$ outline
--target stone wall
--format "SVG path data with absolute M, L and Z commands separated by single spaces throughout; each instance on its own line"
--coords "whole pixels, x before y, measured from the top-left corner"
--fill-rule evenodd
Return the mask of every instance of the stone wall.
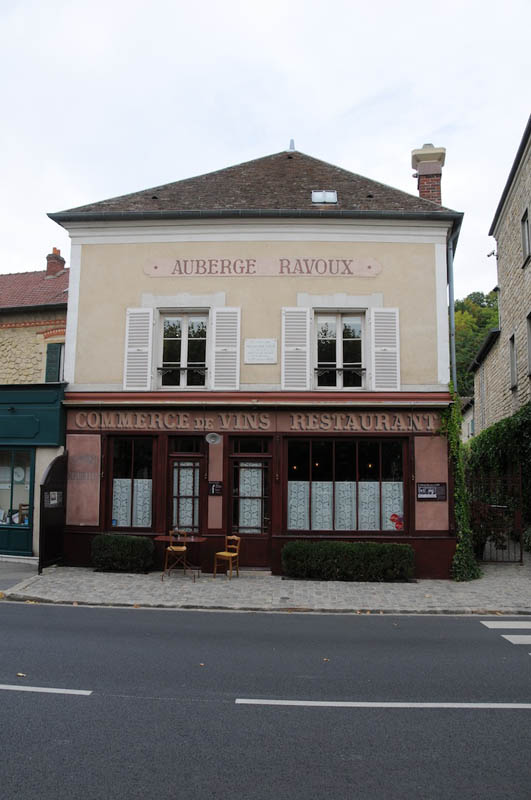
M 31 383 L 39 383 L 45 381 L 46 349 L 48 342 L 63 342 L 66 322 L 66 311 L 44 311 L 15 312 L 0 315 L 0 384 Z
M 531 258 L 524 263 L 522 240 L 521 220 L 526 210 L 531 214 L 531 141 L 529 141 L 520 163 L 520 168 L 515 177 L 495 232 L 497 241 L 500 324 L 501 332 L 499 338 L 475 374 L 475 434 L 503 418 L 513 415 L 525 404 L 531 400 L 531 379 L 529 375 L 529 352 L 531 331 L 528 317 L 531 313 Z M 514 335 L 516 348 L 517 386 L 511 388 L 510 339 Z

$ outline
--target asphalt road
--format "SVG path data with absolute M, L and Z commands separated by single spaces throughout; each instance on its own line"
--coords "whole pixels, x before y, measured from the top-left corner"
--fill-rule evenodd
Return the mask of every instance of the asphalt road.
M 1 603 L 0 608 L 0 684 L 18 689 L 0 689 L 0 795 L 3 800 L 101 800 L 108 798 L 223 798 L 234 795 L 244 799 L 404 798 L 428 800 L 443 798 L 530 798 L 531 708 L 389 708 L 385 703 L 531 704 L 531 644 L 512 644 L 503 634 L 531 634 L 531 630 L 488 629 L 479 617 L 350 616 L 279 614 L 238 614 L 49 606 Z M 239 704 L 238 700 L 329 701 L 377 703 L 369 707 L 342 707 Z M 90 691 L 89 695 L 19 691 L 21 686 Z

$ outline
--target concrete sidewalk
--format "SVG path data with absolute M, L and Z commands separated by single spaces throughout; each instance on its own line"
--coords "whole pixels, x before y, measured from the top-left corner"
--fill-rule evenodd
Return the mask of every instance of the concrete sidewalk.
M 164 608 L 292 612 L 477 614 L 482 613 L 531 614 L 531 557 L 527 554 L 525 565 L 484 564 L 482 579 L 466 583 L 440 580 L 420 580 L 410 583 L 357 583 L 290 580 L 266 572 L 240 570 L 240 576 L 229 581 L 223 574 L 214 580 L 210 574 L 203 574 L 194 583 L 191 575 L 173 574 L 161 581 L 161 572 L 146 574 L 98 573 L 85 568 L 50 567 L 40 577 L 35 573 L 4 590 L 4 600 L 53 603 Z M 0 581 L 4 565 L 0 562 Z

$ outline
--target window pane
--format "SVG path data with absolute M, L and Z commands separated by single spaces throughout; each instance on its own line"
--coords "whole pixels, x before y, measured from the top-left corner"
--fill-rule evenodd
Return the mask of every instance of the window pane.
M 181 340 L 165 340 L 163 344 L 163 364 L 171 363 L 180 364 L 181 354 Z
M 325 364 L 335 366 L 336 362 L 336 340 L 318 340 L 318 365 Z
M 13 453 L 9 450 L 0 450 L 0 524 L 7 524 L 9 521 L 9 512 L 11 509 L 12 471 L 12 465 Z
M 335 447 L 335 481 L 356 481 L 356 448 L 354 442 L 349 442 L 337 441 Z
M 269 450 L 269 443 L 267 439 L 252 437 L 239 438 L 233 441 L 233 453 L 267 453 Z
M 380 477 L 379 450 L 379 442 L 360 441 L 359 445 L 358 458 L 359 480 L 372 481 L 379 481 Z
M 206 319 L 202 317 L 190 317 L 188 324 L 188 338 L 190 339 L 195 338 L 193 339 L 201 338 L 206 339 L 207 328 L 206 323 Z
M 314 441 L 312 444 L 312 481 L 333 481 L 333 441 Z
M 152 478 L 152 439 L 134 439 L 134 478 Z
M 164 318 L 164 338 L 181 338 L 182 333 L 181 330 L 181 319 L 172 317 L 170 318 Z
M 402 454 L 403 450 L 401 442 L 382 442 L 382 529 L 387 530 L 403 531 L 404 525 L 403 482 L 403 461 Z
M 198 371 L 192 369 L 187 371 L 187 386 L 201 386 L 205 385 L 205 379 L 206 377 L 204 371 Z
M 357 316 L 350 316 L 348 317 L 343 317 L 343 339 L 361 339 L 361 317 Z
M 324 339 L 328 338 L 335 339 L 336 337 L 336 322 L 335 317 L 317 317 L 317 335 L 318 339 Z
M 291 530 L 309 530 L 309 469 L 310 443 L 306 441 L 293 440 L 288 443 L 288 494 L 287 527 Z
M 309 466 L 310 444 L 308 441 L 291 440 L 288 445 L 288 480 L 309 481 Z
M 206 344 L 206 340 L 202 340 L 189 340 L 188 345 L 188 366 L 203 364 L 205 363 Z
M 396 441 L 392 442 L 382 442 L 381 448 L 382 450 L 382 481 L 402 481 L 403 477 L 402 454 L 402 446 L 401 442 Z
M 343 384 L 345 388 L 354 387 L 362 387 L 362 375 L 355 372 L 347 369 L 343 374 Z
M 113 478 L 131 478 L 132 456 L 132 439 L 119 438 L 114 440 L 113 457 Z
M 357 364 L 361 365 L 361 340 L 346 340 L 343 344 L 343 363 L 345 366 L 349 364 Z
M 167 386 L 180 386 L 180 369 L 171 369 L 163 372 L 162 379 L 162 385 Z
M 169 451 L 177 453 L 197 453 L 201 452 L 201 439 L 197 437 L 176 437 L 170 439 L 169 446 Z

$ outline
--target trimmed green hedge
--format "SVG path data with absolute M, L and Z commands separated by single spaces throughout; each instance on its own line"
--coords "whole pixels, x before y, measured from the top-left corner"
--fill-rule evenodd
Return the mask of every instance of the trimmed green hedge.
M 323 541 L 319 542 L 297 541 L 288 543 L 283 547 L 281 556 L 283 573 L 289 577 L 306 579 L 350 581 L 405 581 L 414 577 L 414 550 L 409 544 L 366 542 Z
M 148 572 L 153 563 L 154 543 L 149 537 L 118 534 L 99 534 L 92 540 L 92 563 L 96 571 Z

